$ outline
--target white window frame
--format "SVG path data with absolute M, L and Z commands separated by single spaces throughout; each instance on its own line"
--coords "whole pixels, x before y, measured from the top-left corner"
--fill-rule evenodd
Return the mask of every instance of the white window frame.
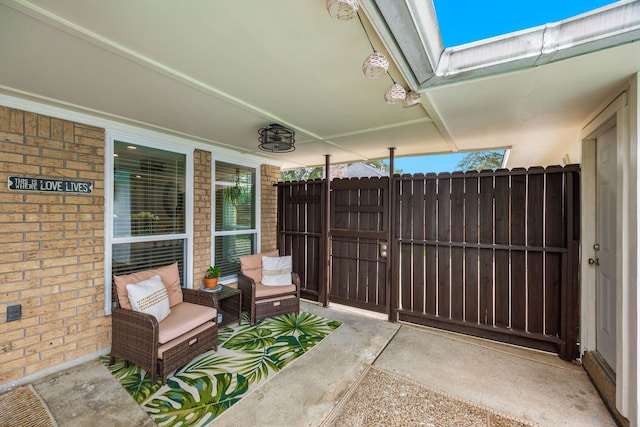
M 113 200 L 114 162 L 113 158 L 114 152 L 114 141 L 119 141 L 186 155 L 185 182 L 186 186 L 185 197 L 185 233 L 175 234 L 170 235 L 171 239 L 185 239 L 185 258 L 183 275 L 184 279 L 183 287 L 193 288 L 192 272 L 193 268 L 193 204 L 194 196 L 193 191 L 194 177 L 193 169 L 194 153 L 193 148 L 181 147 L 139 137 L 106 130 L 105 159 L 105 250 L 104 273 L 105 281 L 104 298 L 104 310 L 106 315 L 111 314 L 112 302 L 112 245 L 122 243 L 129 243 L 140 240 L 134 237 L 113 237 Z M 148 241 L 156 241 L 167 240 L 168 235 L 149 236 Z
M 261 165 L 257 163 L 244 161 L 233 157 L 216 157 L 212 156 L 211 173 L 211 180 L 212 184 L 211 193 L 211 210 L 212 214 L 211 233 L 211 265 L 215 265 L 215 237 L 220 236 L 236 235 L 255 234 L 255 247 L 258 252 L 261 244 L 261 172 Z M 216 162 L 222 162 L 255 169 L 255 185 L 256 187 L 254 205 L 255 211 L 255 228 L 247 230 L 234 230 L 217 232 L 215 225 L 216 220 L 215 216 L 216 210 L 215 192 L 216 180 Z M 221 277 L 221 284 L 237 282 L 237 275 Z

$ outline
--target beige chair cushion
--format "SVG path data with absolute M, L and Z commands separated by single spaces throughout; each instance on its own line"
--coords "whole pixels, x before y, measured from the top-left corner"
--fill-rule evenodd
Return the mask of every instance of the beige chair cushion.
M 159 323 L 159 343 L 162 344 L 166 343 L 217 317 L 217 310 L 211 307 L 183 302 L 171 308 L 171 314 Z
M 292 293 L 296 291 L 296 287 L 294 284 L 283 286 L 267 286 L 260 283 L 256 283 L 256 290 L 255 294 L 256 298 L 270 297 L 275 296 L 281 295 L 287 293 Z
M 186 340 L 190 340 L 198 334 L 208 329 L 209 328 L 213 327 L 213 323 L 206 323 L 179 337 L 179 339 L 175 339 L 164 344 L 158 347 L 158 353 L 157 355 L 159 359 L 163 359 L 166 351 L 182 343 Z
M 242 273 L 247 276 L 254 280 L 256 284 L 261 281 L 262 273 L 262 256 L 275 257 L 279 256 L 278 250 L 275 249 L 267 252 L 244 256 L 239 257 L 241 270 Z
M 160 275 L 168 293 L 170 308 L 183 302 L 183 298 L 177 262 L 166 266 L 155 269 L 138 272 L 126 275 L 117 276 L 113 276 L 115 285 L 117 289 L 118 299 L 121 308 L 132 309 L 127 292 L 127 284 L 135 284 L 147 280 L 155 275 Z

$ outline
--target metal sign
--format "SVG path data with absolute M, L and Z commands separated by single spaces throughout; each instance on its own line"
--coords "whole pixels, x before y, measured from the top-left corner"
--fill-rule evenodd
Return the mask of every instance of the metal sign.
M 15 191 L 27 191 L 50 192 L 72 193 L 89 194 L 93 192 L 93 183 L 84 181 L 76 181 L 49 179 L 40 178 L 22 177 L 8 176 L 8 189 Z

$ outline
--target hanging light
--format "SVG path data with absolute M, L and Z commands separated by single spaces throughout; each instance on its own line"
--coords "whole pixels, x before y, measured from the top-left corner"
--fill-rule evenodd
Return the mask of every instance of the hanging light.
M 278 124 L 271 124 L 259 130 L 259 148 L 264 151 L 275 153 L 291 152 L 295 150 L 294 142 L 295 144 L 295 132 L 292 130 Z
M 389 63 L 386 57 L 382 54 L 376 51 L 374 51 L 366 58 L 362 66 L 362 70 L 365 75 L 370 78 L 378 78 L 384 75 L 387 71 L 389 67 Z
M 406 97 L 406 90 L 399 84 L 394 82 L 392 86 L 387 89 L 384 96 L 386 102 L 390 104 L 396 104 L 402 102 Z
M 326 5 L 328 11 L 330 16 L 338 20 L 349 20 L 356 16 L 359 6 L 358 0 L 327 0 Z
M 408 108 L 416 105 L 420 103 L 421 101 L 421 95 L 418 93 L 411 90 L 407 93 L 407 94 L 405 99 L 403 100 L 402 105 L 403 103 L 403 108 Z

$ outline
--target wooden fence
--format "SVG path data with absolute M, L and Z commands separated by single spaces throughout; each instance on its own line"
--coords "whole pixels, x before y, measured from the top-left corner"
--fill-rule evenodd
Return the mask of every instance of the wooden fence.
M 577 280 L 579 228 L 579 170 L 577 166 L 564 167 L 536 168 L 447 174 L 405 175 L 396 180 L 397 211 L 394 234 L 397 247 L 393 270 L 398 273 L 396 313 L 399 319 L 557 352 L 568 360 L 577 356 L 578 288 Z
M 437 327 L 554 352 L 568 360 L 578 357 L 579 285 L 578 281 L 579 231 L 579 166 L 572 165 L 565 167 L 538 168 L 459 173 L 394 176 L 389 195 L 387 178 L 364 180 L 337 180 L 332 182 L 331 209 L 327 209 L 325 180 L 278 184 L 278 238 L 281 252 L 293 255 L 295 269 L 302 277 L 302 294 L 306 298 L 325 303 L 329 300 L 388 313 L 392 319 Z M 389 258 L 382 257 L 381 244 L 390 243 Z M 388 215 L 392 215 L 393 224 L 390 237 L 387 225 Z

